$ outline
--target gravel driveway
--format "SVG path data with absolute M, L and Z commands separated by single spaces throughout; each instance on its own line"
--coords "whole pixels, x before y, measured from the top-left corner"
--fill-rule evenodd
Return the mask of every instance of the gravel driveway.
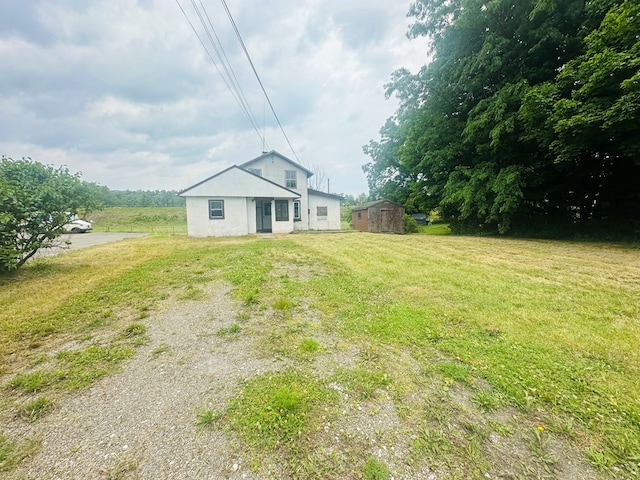
M 100 232 L 89 232 L 91 233 L 73 234 L 65 234 L 58 238 L 58 246 L 48 249 L 39 250 L 35 257 L 41 257 L 55 255 L 68 251 L 109 243 L 128 238 L 133 238 L 147 236 L 147 233 Z M 70 244 L 66 244 L 67 240 Z
M 167 312 L 148 319 L 149 340 L 125 366 L 122 373 L 103 379 L 87 390 L 60 404 L 57 410 L 27 429 L 23 434 L 42 438 L 42 447 L 34 457 L 25 461 L 12 473 L 11 478 L 40 480 L 113 478 L 182 479 L 256 478 L 244 464 L 240 454 L 229 445 L 229 440 L 219 431 L 205 431 L 199 434 L 195 422 L 199 408 L 222 409 L 240 379 L 273 368 L 273 362 L 250 356 L 255 347 L 248 338 L 227 344 L 215 334 L 218 330 L 235 322 L 236 306 L 224 285 L 215 285 L 206 301 L 178 302 Z

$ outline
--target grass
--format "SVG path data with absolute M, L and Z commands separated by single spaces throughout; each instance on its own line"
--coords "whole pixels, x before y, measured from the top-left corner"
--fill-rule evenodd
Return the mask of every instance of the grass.
M 53 406 L 53 401 L 46 397 L 39 397 L 35 399 L 28 402 L 19 408 L 19 415 L 24 419 L 32 422 L 36 420 L 48 412 Z
M 242 324 L 243 336 L 259 331 L 266 341 L 291 348 L 274 348 L 282 358 L 292 360 L 296 369 L 261 374 L 242 385 L 218 420 L 235 433 L 254 460 L 277 454 L 292 472 L 319 472 L 334 478 L 339 464 L 356 464 L 361 476 L 393 474 L 393 465 L 375 464 L 368 444 L 340 436 L 340 457 L 318 457 L 314 452 L 325 440 L 319 425 L 342 410 L 341 400 L 330 384 L 337 382 L 352 399 L 374 406 L 380 401 L 379 391 L 388 392 L 404 428 L 415 436 L 409 448 L 416 463 L 435 461 L 455 478 L 476 478 L 491 465 L 485 453 L 488 433 L 508 435 L 511 442 L 524 437 L 537 467 L 525 464 L 523 471 L 543 472 L 557 468 L 548 439 L 565 440 L 606 476 L 630 479 L 638 475 L 640 456 L 640 354 L 636 346 L 640 343 L 640 252 L 635 246 L 430 235 L 401 236 L 332 234 L 328 235 L 297 235 L 273 239 L 190 239 L 185 237 L 153 236 L 37 261 L 0 281 L 0 373 L 11 387 L 2 392 L 15 401 L 36 394 L 45 399 L 80 388 L 117 369 L 145 333 L 139 317 L 169 299 L 200 299 L 206 282 L 225 280 L 233 286 L 232 294 L 252 314 Z M 361 352 L 355 364 L 318 374 L 313 362 L 332 352 L 313 339 L 329 335 Z M 0 444 L 0 463 L 20 456 L 17 440 L 5 437 Z M 475 416 L 452 405 L 455 388 L 469 389 L 468 408 Z M 485 420 L 506 411 L 516 414 L 519 422 Z M 303 317 L 306 311 L 318 312 L 311 323 Z M 219 331 L 222 338 L 240 333 Z M 538 439 L 535 425 L 545 425 Z M 304 354 L 311 361 L 295 363 Z M 5 417 L 13 407 L 2 406 Z
M 213 428 L 218 420 L 220 419 L 220 415 L 210 409 L 202 409 L 198 411 L 197 417 L 195 422 L 199 432 L 201 432 L 208 428 Z
M 368 458 L 364 466 L 364 476 L 365 480 L 386 480 L 390 478 L 390 473 L 388 467 L 382 462 L 373 456 Z
M 128 232 L 162 234 L 186 234 L 187 230 L 186 213 L 186 207 L 114 207 L 91 213 L 88 218 L 92 223 L 93 231 L 104 232 Z

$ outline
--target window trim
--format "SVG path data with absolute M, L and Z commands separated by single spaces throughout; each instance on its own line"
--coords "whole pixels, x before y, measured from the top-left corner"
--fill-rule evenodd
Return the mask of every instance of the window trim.
M 209 199 L 208 201 L 208 205 L 209 219 L 212 220 L 224 220 L 225 218 L 224 200 L 222 199 Z M 215 209 L 215 210 L 220 210 L 221 214 L 222 215 L 212 215 L 212 212 L 214 209 L 212 205 L 215 202 L 220 202 L 220 207 Z
M 294 221 L 301 221 L 301 201 L 299 200 L 294 200 L 293 203 L 293 217 Z
M 292 188 L 296 189 L 297 187 L 297 171 L 295 170 L 285 170 L 285 187 L 288 188 Z
M 275 200 L 275 221 L 289 221 L 289 200 Z M 285 208 L 284 212 L 282 212 L 282 208 L 283 204 Z M 286 216 L 281 215 L 282 213 L 286 213 Z

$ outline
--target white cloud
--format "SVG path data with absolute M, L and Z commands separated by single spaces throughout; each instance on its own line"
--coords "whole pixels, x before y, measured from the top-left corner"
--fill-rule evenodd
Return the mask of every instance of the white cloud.
M 0 61 L 5 67 L 0 80 L 0 153 L 16 158 L 27 156 L 44 163 L 66 165 L 73 171 L 81 171 L 85 180 L 98 182 L 115 189 L 180 189 L 209 176 L 230 164 L 243 162 L 260 154 L 263 144 L 224 83 L 174 1 L 159 0 L 33 1 L 27 2 L 3 2 L 0 6 Z M 415 70 L 427 60 L 425 42 L 406 39 L 408 1 L 386 0 L 281 0 L 274 2 L 236 1 L 228 4 L 278 115 L 302 163 L 320 166 L 331 179 L 332 191 L 356 194 L 368 189 L 360 166 L 369 160 L 361 151 L 362 145 L 378 137 L 378 130 L 396 106 L 393 100 L 385 101 L 383 87 L 393 70 L 403 66 Z M 266 133 L 267 147 L 294 156 L 271 115 L 225 13 L 218 1 L 203 0 L 259 125 Z M 179 0 L 196 28 L 203 31 L 188 1 Z

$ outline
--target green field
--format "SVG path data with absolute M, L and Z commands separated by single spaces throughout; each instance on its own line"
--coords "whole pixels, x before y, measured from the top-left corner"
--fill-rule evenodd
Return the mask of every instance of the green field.
M 236 335 L 255 335 L 263 346 L 260 354 L 290 361 L 292 366 L 276 375 L 260 375 L 240 387 L 225 412 L 201 411 L 193 429 L 219 428 L 239 441 L 256 466 L 274 461 L 285 466 L 292 478 L 388 478 L 400 465 L 386 464 L 373 455 L 370 437 L 326 438 L 319 426 L 321 418 L 337 416 L 343 407 L 332 386 L 336 384 L 372 413 L 390 403 L 399 423 L 395 435 L 381 428 L 370 435 L 406 446 L 403 468 L 428 468 L 442 478 L 483 478 L 484 472 L 503 473 L 508 467 L 518 472 L 509 478 L 573 478 L 568 466 L 583 463 L 596 478 L 636 478 L 640 473 L 640 250 L 634 246 L 431 235 L 397 236 L 345 233 L 341 234 L 296 234 L 276 238 L 192 239 L 182 236 L 152 236 L 39 260 L 0 282 L 0 370 L 4 387 L 1 415 L 6 419 L 22 415 L 35 422 L 47 412 L 48 402 L 63 402 L 68 394 L 117 369 L 120 361 L 135 353 L 138 335 L 153 328 L 153 311 L 160 302 L 199 295 L 210 282 L 227 281 L 242 307 L 237 325 L 218 334 L 233 341 Z M 0 467 L 21 461 L 37 446 L 0 432 Z M 353 362 L 329 371 L 320 367 L 327 356 L 352 352 Z M 58 351 L 73 342 L 85 345 L 82 363 Z M 59 371 L 78 371 L 79 365 L 88 372 L 73 384 Z M 27 404 L 24 391 L 37 390 L 40 403 Z M 319 455 L 320 449 L 339 448 L 335 455 Z M 257 418 L 271 428 L 253 429 Z M 92 362 L 97 347 L 103 354 Z
M 103 232 L 126 232 L 172 234 L 187 234 L 186 207 L 112 207 L 99 211 L 93 212 L 86 217 L 92 223 L 94 231 Z

